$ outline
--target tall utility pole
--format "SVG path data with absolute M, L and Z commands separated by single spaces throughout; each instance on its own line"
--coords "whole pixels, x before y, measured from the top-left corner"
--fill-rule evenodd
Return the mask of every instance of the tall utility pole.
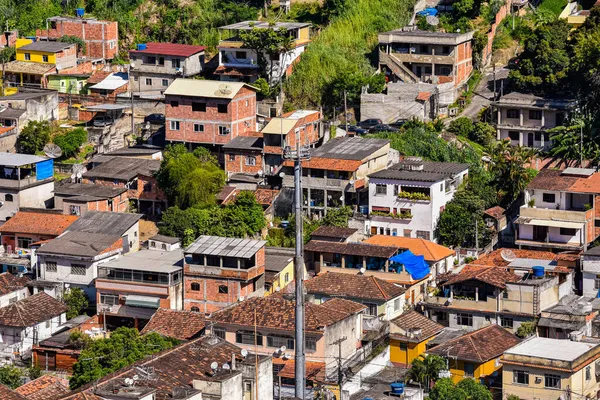
M 310 159 L 310 150 L 305 147 L 301 147 L 299 134 L 296 138 L 296 149 L 292 150 L 288 145 L 284 149 L 284 159 L 294 159 L 294 175 L 296 240 L 295 247 L 294 267 L 295 287 L 295 397 L 304 400 L 305 396 L 306 381 L 305 374 L 305 358 L 304 349 L 305 345 L 304 336 L 304 283 L 303 230 L 302 203 L 302 187 L 301 183 L 302 171 L 301 161 Z
M 346 336 L 343 337 L 337 340 L 332 343 L 334 345 L 338 345 L 338 384 L 340 392 L 341 394 L 343 381 L 342 364 L 342 357 L 341 346 L 344 341 L 348 339 L 347 338 Z
M 346 136 L 348 133 L 348 120 L 347 101 L 347 92 L 348 91 L 344 90 L 344 112 L 345 122 L 345 126 Z

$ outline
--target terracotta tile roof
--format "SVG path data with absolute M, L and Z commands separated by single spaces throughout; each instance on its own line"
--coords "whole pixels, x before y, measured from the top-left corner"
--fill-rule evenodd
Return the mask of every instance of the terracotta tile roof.
M 350 160 L 331 158 L 320 158 L 316 157 L 306 161 L 302 161 L 302 167 L 305 168 L 319 169 L 337 171 L 346 171 L 353 172 L 357 170 L 362 164 L 362 160 Z M 293 160 L 286 160 L 283 165 L 288 167 L 293 166 L 294 162 Z
M 355 301 L 339 298 L 333 298 L 321 304 L 325 307 L 330 311 L 334 311 L 347 316 L 358 313 L 368 308 L 368 307 L 360 303 L 354 302 Z
M 145 387 L 157 389 L 156 399 L 167 399 L 172 398 L 173 389 L 183 387 L 192 387 L 194 380 L 201 380 L 207 382 L 219 382 L 230 377 L 230 372 L 218 372 L 214 375 L 210 366 L 213 361 L 221 365 L 232 362 L 232 355 L 240 355 L 241 350 L 240 348 L 214 336 L 210 335 L 198 338 L 161 352 L 119 370 L 102 378 L 98 382 L 89 384 L 80 389 L 79 393 L 64 398 L 63 400 L 101 400 L 100 397 L 91 395 L 96 390 L 111 390 L 114 385 L 122 385 L 125 378 L 131 378 L 138 373 L 136 369 L 140 367 L 153 368 L 156 379 L 144 382 Z M 265 356 L 259 356 L 259 362 L 263 361 Z M 247 357 L 254 363 L 254 356 Z M 243 362 L 241 355 L 237 362 Z
M 166 43 L 150 42 L 146 44 L 146 50 L 130 50 L 130 54 L 150 54 L 167 55 L 174 56 L 189 57 L 205 50 L 205 46 L 190 45 L 186 44 L 170 43 Z
M 543 251 L 519 249 L 509 249 L 517 258 L 545 260 L 551 260 L 568 259 L 571 254 L 557 254 L 547 251 Z M 507 266 L 511 263 L 502 257 L 502 251 L 506 249 L 501 248 L 481 256 L 477 259 L 472 261 L 470 264 L 476 265 L 495 266 Z
M 8 272 L 0 274 L 0 296 L 2 296 L 24 288 L 30 280 L 29 278 L 25 277 L 18 277 Z
M 305 364 L 305 376 L 307 380 L 322 382 L 325 380 L 325 372 L 326 366 L 324 362 L 316 362 L 306 361 Z M 295 375 L 295 363 L 293 359 L 284 360 L 279 358 L 273 358 L 273 364 L 275 365 L 279 364 L 284 366 L 277 375 L 278 376 L 284 378 L 294 379 Z
M 579 178 L 575 176 L 561 175 L 562 171 L 553 169 L 545 169 L 540 171 L 528 185 L 526 189 L 537 189 L 559 191 L 567 191 Z
M 87 84 L 96 84 L 101 82 L 109 76 L 112 72 L 110 71 L 95 71 L 87 80 Z
M 279 190 L 266 189 L 262 189 L 261 188 L 257 189 L 253 192 L 256 199 L 259 204 L 269 206 L 267 205 L 271 205 L 279 193 Z
M 501 219 L 504 215 L 505 209 L 499 206 L 495 206 L 484 211 L 484 213 L 496 219 Z
M 0 309 L 0 326 L 25 327 L 29 327 L 41 322 L 46 321 L 63 313 L 68 309 L 63 303 L 53 298 L 44 291 L 21 300 Z
M 419 92 L 415 100 L 420 101 L 428 101 L 431 96 L 431 92 Z
M 390 282 L 371 276 L 360 275 L 332 272 L 326 272 L 306 281 L 305 286 L 308 294 L 320 294 L 332 297 L 336 296 L 359 299 L 387 301 L 402 295 L 406 290 Z
M 205 329 L 206 321 L 204 314 L 188 311 L 183 311 L 159 308 L 141 332 L 143 334 L 155 332 L 165 336 L 181 340 L 189 340 L 199 335 Z
M 78 219 L 78 216 L 67 215 L 41 212 L 19 211 L 16 214 L 0 227 L 0 233 L 4 234 L 11 233 L 15 233 L 39 235 L 57 236 L 63 233 L 74 221 Z
M 286 300 L 279 296 L 271 296 L 264 298 L 252 298 L 215 312 L 210 316 L 209 320 L 217 324 L 230 324 L 249 327 L 254 325 L 254 317 L 256 309 L 256 326 L 260 328 L 268 328 L 286 331 L 293 331 L 295 326 L 294 316 L 295 312 L 294 302 Z M 306 302 L 305 317 L 305 330 L 312 332 L 321 332 L 324 327 L 331 325 L 350 317 L 352 313 L 347 311 L 344 312 L 337 310 L 335 306 L 348 305 L 345 303 L 337 302 L 319 305 Z
M 518 282 L 522 278 L 512 272 L 508 271 L 501 267 L 473 265 L 467 265 L 457 274 L 450 275 L 449 279 L 441 285 L 446 286 L 470 280 L 476 280 L 500 288 L 505 288 L 507 282 Z
M 12 390 L 6 386 L 2 384 L 0 384 L 0 399 L 5 400 L 27 400 L 27 398 Z
M 405 312 L 398 317 L 390 321 L 393 324 L 405 331 L 407 331 L 412 328 L 418 328 L 422 330 L 418 341 L 421 341 L 427 339 L 437 334 L 445 328 L 436 322 L 428 318 L 416 311 L 412 310 L 411 311 Z M 391 336 L 402 337 L 402 336 L 407 337 L 407 336 L 394 333 L 390 333 Z
M 304 247 L 305 251 L 311 251 L 329 253 L 336 253 L 350 255 L 385 258 L 389 258 L 396 254 L 397 250 L 397 247 L 363 243 L 342 243 L 326 241 L 310 240 Z
M 416 238 L 408 238 L 396 236 L 375 235 L 363 242 L 369 244 L 385 246 L 393 246 L 402 249 L 409 250 L 416 255 L 423 255 L 426 261 L 431 262 L 436 262 L 442 260 L 455 254 L 455 252 L 448 248 L 424 239 Z
M 21 386 L 14 391 L 24 396 L 29 400 L 55 400 L 69 393 L 68 385 L 68 381 L 52 375 L 44 375 Z
M 351 236 L 358 231 L 358 229 L 352 228 L 348 228 L 332 226 L 321 226 L 312 232 L 311 236 L 320 237 L 327 237 L 341 239 L 346 239 Z
M 470 361 L 478 363 L 483 363 L 501 356 L 505 351 L 519 343 L 520 339 L 503 328 L 497 325 L 491 325 L 450 340 L 427 351 L 430 354 L 435 354 L 447 357 L 455 358 L 462 361 Z
M 246 68 L 242 67 L 236 67 L 220 66 L 213 72 L 218 75 L 239 76 L 249 76 L 256 75 L 259 71 L 255 68 L 250 67 Z
M 569 189 L 570 192 L 581 193 L 585 193 L 600 194 L 600 173 L 597 172 L 586 178 L 580 177 Z

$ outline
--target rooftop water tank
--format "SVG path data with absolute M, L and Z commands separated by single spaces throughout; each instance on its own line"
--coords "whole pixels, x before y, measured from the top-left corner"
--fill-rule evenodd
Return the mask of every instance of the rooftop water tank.
M 84 8 L 76 8 L 75 11 L 77 17 L 81 18 L 83 17 L 85 12 Z
M 400 382 L 390 383 L 391 389 L 391 394 L 397 396 L 402 395 L 404 392 L 404 387 L 405 387 L 404 383 Z
M 136 47 L 137 51 L 143 51 L 147 49 L 147 45 L 145 44 L 137 44 Z
M 541 278 L 545 276 L 545 268 L 542 266 L 533 266 L 532 269 L 533 274 L 533 278 Z

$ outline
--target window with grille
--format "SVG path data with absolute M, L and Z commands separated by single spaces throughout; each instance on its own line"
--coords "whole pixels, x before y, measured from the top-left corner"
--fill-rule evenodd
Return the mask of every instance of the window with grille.
M 372 316 L 376 316 L 378 315 L 377 310 L 377 305 L 378 304 L 368 303 L 363 304 L 369 308 L 366 311 L 366 315 Z
M 417 238 L 425 239 L 426 240 L 430 240 L 430 232 L 428 231 L 421 231 L 417 230 L 416 234 Z
M 194 132 L 204 132 L 204 125 L 202 124 L 195 123 L 194 126 Z
M 559 375 L 549 374 L 544 374 L 544 387 L 547 388 L 560 389 L 561 387 L 561 378 Z
M 168 79 L 162 79 L 162 86 L 165 87 L 169 86 L 169 82 Z
M 219 135 L 227 135 L 229 134 L 229 130 L 227 126 L 220 126 L 218 127 Z
M 101 294 L 100 297 L 100 303 L 103 304 L 111 306 L 119 304 L 119 297 L 118 295 L 106 294 Z
M 13 200 L 13 195 L 11 194 L 6 194 L 5 197 L 5 201 L 8 202 L 12 202 Z
M 221 294 L 227 294 L 228 292 L 228 287 L 225 285 L 219 285 L 218 289 L 218 293 Z
M 552 203 L 556 202 L 555 201 L 555 194 L 551 193 L 543 193 L 543 199 L 542 197 L 543 202 Z
M 198 291 L 200 290 L 200 286 L 199 283 L 195 282 L 191 284 L 191 290 L 194 291 Z
M 468 326 L 472 326 L 473 324 L 473 318 L 472 314 L 469 314 L 457 313 L 457 324 L 459 325 Z
M 507 112 L 507 118 L 514 119 L 519 119 L 520 117 L 520 113 L 518 109 L 508 109 Z
M 87 272 L 86 266 L 81 264 L 71 264 L 71 274 L 76 275 L 86 275 L 86 270 Z
M 267 337 L 267 345 L 268 347 L 279 348 L 286 345 L 287 349 L 294 349 L 294 338 L 289 337 L 285 336 L 271 335 Z
M 255 166 L 256 164 L 256 157 L 252 156 L 247 156 L 246 159 L 246 165 L 249 166 Z
M 42 61 L 45 63 L 48 63 L 49 59 L 47 55 L 43 55 L 42 57 Z
M 152 79 L 150 78 L 146 78 L 145 80 L 145 84 L 148 86 L 152 86 Z
M 383 184 L 376 184 L 375 187 L 375 194 L 378 195 L 386 195 L 387 193 L 387 185 Z
M 79 206 L 71 205 L 69 208 L 70 215 L 74 215 L 77 216 L 81 215 L 81 207 Z
M 180 129 L 180 121 L 170 121 L 170 129 L 176 131 Z
M 596 290 L 600 290 L 600 275 L 596 275 L 596 278 L 594 280 L 594 289 Z
M 57 263 L 55 262 L 46 262 L 46 272 L 57 272 Z
M 305 349 L 308 351 L 316 351 L 317 341 L 317 339 L 313 337 L 306 337 L 305 340 Z
M 31 59 L 31 55 L 30 53 L 26 53 L 24 54 L 24 58 L 26 61 L 30 61 Z
M 505 328 L 513 328 L 514 321 L 513 318 L 503 317 L 500 318 L 501 324 L 501 326 Z
M 528 385 L 529 383 L 529 373 L 526 371 L 519 370 L 515 370 L 514 372 L 513 370 L 513 383 Z
M 237 333 L 236 331 L 236 343 L 244 344 L 253 345 L 255 340 L 253 332 L 242 331 L 238 331 Z M 256 338 L 257 345 L 263 346 L 263 339 L 262 334 L 258 333 L 257 337 Z
M 213 334 L 218 337 L 222 339 L 225 339 L 226 335 L 226 333 L 225 329 L 219 328 L 213 328 Z
M 28 249 L 32 242 L 32 239 L 28 238 L 23 238 L 19 237 L 17 240 L 17 247 L 24 249 Z

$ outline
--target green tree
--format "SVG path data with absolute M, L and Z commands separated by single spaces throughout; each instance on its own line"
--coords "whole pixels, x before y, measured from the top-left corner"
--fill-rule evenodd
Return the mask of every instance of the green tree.
M 491 124 L 484 122 L 476 122 L 473 129 L 468 136 L 469 139 L 485 147 L 490 146 L 495 139 L 496 135 L 496 130 Z
M 475 4 L 475 0 L 459 0 L 453 3 L 453 8 L 461 15 L 465 16 L 469 16 L 472 12 L 474 8 Z
M 16 146 L 20 153 L 31 154 L 35 154 L 42 151 L 44 147 L 50 140 L 51 127 L 48 121 L 29 121 L 18 136 Z
M 474 379 L 468 378 L 464 378 L 457 384 L 457 388 L 465 392 L 468 400 L 493 400 L 492 392 L 479 382 Z
M 77 49 L 76 50 L 78 55 L 85 55 L 87 52 L 87 46 L 84 40 L 78 36 L 64 35 L 58 39 L 59 42 L 63 42 L 67 43 L 76 44 Z
M 17 367 L 8 364 L 0 367 L 0 384 L 7 386 L 12 389 L 15 389 L 23 384 L 23 373 L 21 369 Z
M 519 57 L 516 69 L 512 70 L 509 75 L 510 82 L 517 90 L 541 93 L 552 93 L 564 87 L 570 61 L 567 47 L 570 28 L 566 21 L 562 19 L 538 26 L 525 42 L 524 51 Z
M 183 143 L 172 146 L 167 146 L 160 168 L 156 175 L 159 186 L 166 194 L 170 203 L 183 209 L 194 206 L 207 207 L 215 204 L 216 197 L 225 182 L 225 174 L 219 167 L 215 159 L 206 149 L 198 148 L 192 153 L 188 152 Z
M 67 311 L 66 315 L 67 319 L 71 319 L 79 315 L 87 309 L 89 305 L 89 301 L 84 291 L 80 288 L 73 287 L 66 291 L 63 297 L 63 301 L 67 306 Z
M 497 142 L 489 148 L 488 156 L 490 159 L 490 171 L 493 175 L 497 186 L 504 194 L 509 201 L 514 201 L 535 175 L 536 171 L 528 167 L 537 156 L 537 150 L 519 146 L 512 146 L 508 140 L 504 140 Z
M 471 136 L 471 133 L 474 129 L 474 125 L 471 119 L 467 117 L 460 117 L 450 122 L 449 126 L 448 131 L 457 135 L 462 136 L 467 138 Z
M 430 387 L 432 383 L 438 381 L 439 373 L 446 368 L 446 363 L 445 359 L 437 355 L 429 355 L 421 355 L 413 361 L 407 374 L 407 378 L 426 386 L 426 387 Z
M 520 338 L 526 338 L 536 333 L 536 321 L 525 321 L 519 325 L 515 334 Z
M 127 366 L 150 355 L 169 348 L 177 344 L 176 340 L 164 337 L 156 333 L 150 333 L 141 337 L 137 329 L 121 327 L 111 333 L 109 338 L 94 340 L 82 351 L 77 363 L 73 367 L 73 374 L 70 380 L 70 389 L 75 389 L 90 382 L 97 380 L 110 373 Z
M 42 370 L 39 366 L 35 365 L 33 365 L 27 369 L 27 374 L 29 378 L 29 379 L 34 380 L 42 376 L 43 375 Z
M 329 226 L 344 227 L 348 227 L 348 219 L 352 216 L 353 212 L 350 206 L 343 206 L 345 207 L 333 208 L 328 209 L 327 213 L 321 221 L 322 225 Z
M 348 0 L 324 0 L 323 5 L 323 11 L 329 20 L 342 14 L 347 7 Z
M 62 150 L 62 158 L 69 158 L 75 156 L 79 151 L 82 145 L 86 143 L 88 138 L 87 133 L 85 129 L 80 127 L 75 129 L 70 130 L 55 135 L 52 139 L 53 143 L 59 146 Z
M 254 27 L 250 30 L 243 30 L 239 32 L 240 37 L 244 43 L 244 47 L 253 50 L 257 55 L 258 64 L 262 71 L 267 71 L 267 60 L 266 56 L 269 56 L 270 64 L 268 71 L 269 82 L 279 81 L 283 77 L 284 71 L 280 70 L 275 80 L 273 76 L 274 68 L 274 61 L 278 59 L 281 54 L 284 54 L 292 50 L 294 46 L 294 39 L 288 33 L 287 28 L 275 29 L 274 24 L 268 28 L 258 28 Z
M 439 379 L 431 390 L 429 394 L 429 400 L 467 400 L 468 398 L 466 392 L 462 389 L 458 387 L 454 384 L 450 378 L 443 378 Z

